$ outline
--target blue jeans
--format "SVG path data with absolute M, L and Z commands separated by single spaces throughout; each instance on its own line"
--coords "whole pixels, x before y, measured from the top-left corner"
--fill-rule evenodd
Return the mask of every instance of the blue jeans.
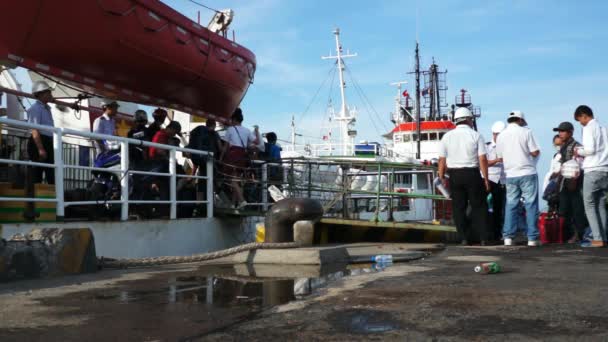
M 606 205 L 606 193 L 608 190 L 608 172 L 600 171 L 592 171 L 588 172 L 585 172 L 583 182 L 583 199 L 585 210 L 593 235 L 593 240 L 603 241 L 607 241 L 606 231 L 608 225 Z
M 503 238 L 513 238 L 517 230 L 518 216 L 520 199 L 523 198 L 526 212 L 526 216 L 527 236 L 529 241 L 534 241 L 539 239 L 539 231 L 537 226 L 538 214 L 538 176 L 536 174 L 526 176 L 507 178 L 506 187 L 506 193 L 507 201 L 505 211 L 505 220 L 503 228 Z

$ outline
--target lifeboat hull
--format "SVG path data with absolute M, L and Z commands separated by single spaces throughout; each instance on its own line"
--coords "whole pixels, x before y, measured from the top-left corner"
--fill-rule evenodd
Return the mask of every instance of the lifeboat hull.
M 9 0 L 4 2 L 0 11 L 0 59 L 18 64 L 29 59 L 43 65 L 37 70 L 71 81 L 81 82 L 85 88 L 92 89 L 105 96 L 114 96 L 118 99 L 170 107 L 205 116 L 209 114 L 226 119 L 239 104 L 253 80 L 256 66 L 255 55 L 247 49 L 199 25 L 157 0 Z

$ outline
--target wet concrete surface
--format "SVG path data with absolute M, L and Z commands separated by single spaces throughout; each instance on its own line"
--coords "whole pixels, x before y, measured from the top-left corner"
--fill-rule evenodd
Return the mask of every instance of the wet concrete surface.
M 77 281 L 70 283 L 55 283 L 58 279 L 8 283 L 0 287 L 0 341 L 157 341 L 187 341 L 201 338 L 214 331 L 226 329 L 235 324 L 251 319 L 276 306 L 305 297 L 336 280 L 356 274 L 380 271 L 365 265 L 357 266 L 337 265 L 282 266 L 262 265 L 204 266 L 180 270 L 168 269 L 142 275 L 134 270 L 135 280 L 127 274 L 128 279 L 99 284 L 95 282 L 83 284 Z M 97 276 L 114 276 L 120 279 L 122 271 L 104 271 Z M 289 278 L 263 277 L 259 275 L 288 274 Z M 80 277 L 66 277 L 67 281 Z
M 99 274 L 33 282 L 17 282 L 0 285 L 0 341 L 260 341 L 283 340 L 319 341 L 386 340 L 489 341 L 512 340 L 608 340 L 608 293 L 608 249 L 583 249 L 562 245 L 537 248 L 517 247 L 451 247 L 428 258 L 377 270 L 362 266 L 349 270 L 340 265 L 294 269 L 242 266 L 167 267 L 151 271 L 105 271 Z M 479 275 L 473 271 L 475 264 L 486 261 L 497 261 L 504 268 L 501 274 Z M 259 277 L 268 274 L 287 274 L 289 277 L 273 278 Z
M 319 300 L 312 298 L 299 305 L 287 304 L 281 310 L 235 326 L 228 330 L 205 336 L 202 340 L 222 341 L 243 340 L 263 340 L 342 341 L 367 340 L 501 341 L 509 340 L 608 341 L 607 315 L 608 249 L 582 249 L 572 246 L 547 246 L 539 248 L 515 247 L 462 248 L 452 247 L 432 258 L 395 267 L 388 272 L 365 276 L 369 281 L 357 281 L 356 277 L 345 279 L 333 286 L 345 288 Z M 503 266 L 503 273 L 491 275 L 474 274 L 473 268 L 477 262 L 496 260 Z M 357 282 L 355 286 L 348 285 Z

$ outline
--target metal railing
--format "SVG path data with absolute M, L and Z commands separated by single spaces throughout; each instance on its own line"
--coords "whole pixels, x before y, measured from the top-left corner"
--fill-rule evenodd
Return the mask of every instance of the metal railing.
M 393 149 L 387 146 L 378 144 L 367 144 L 363 143 L 357 144 L 349 144 L 333 143 L 325 142 L 327 143 L 286 145 L 282 147 L 285 152 L 296 152 L 308 157 L 322 157 L 333 156 L 340 157 L 351 156 L 349 155 L 344 155 L 344 151 L 346 151 L 354 153 L 353 157 L 359 157 L 367 155 L 372 156 L 395 157 L 399 156 Z
M 248 206 L 257 207 L 262 214 L 273 204 L 267 189 L 273 185 L 279 189 L 288 197 L 314 198 L 320 201 L 324 208 L 326 217 L 352 218 L 361 218 L 365 216 L 374 221 L 397 221 L 406 219 L 434 221 L 445 216 L 444 210 L 446 198 L 436 193 L 433 183 L 437 170 L 434 166 L 425 165 L 368 161 L 285 158 L 281 163 L 254 161 L 251 170 L 260 177 L 254 180 L 247 180 L 248 185 L 253 185 L 256 190 L 254 198 L 247 198 Z M 420 214 L 423 209 L 427 216 Z
M 55 198 L 15 197 L 0 197 L 0 201 L 47 202 L 55 202 L 57 220 L 63 220 L 65 213 L 65 208 L 69 206 L 86 205 L 97 205 L 100 201 L 64 201 L 64 192 L 65 188 L 64 177 L 66 171 L 71 169 L 104 172 L 120 173 L 120 200 L 109 200 L 102 203 L 107 204 L 121 204 L 121 210 L 120 219 L 124 221 L 129 218 L 129 204 L 170 204 L 169 218 L 174 220 L 177 216 L 177 204 L 206 204 L 207 217 L 213 217 L 213 154 L 209 152 L 184 148 L 121 137 L 74 130 L 65 128 L 45 126 L 0 117 L 0 124 L 7 126 L 29 130 L 34 129 L 46 132 L 52 132 L 55 163 L 44 163 L 27 160 L 17 160 L 9 158 L 0 158 L 0 164 L 18 165 L 34 167 L 54 168 Z M 120 143 L 120 170 L 70 164 L 66 164 L 64 158 L 63 137 L 72 136 L 87 139 L 115 141 Z M 129 200 L 130 174 L 137 174 L 169 178 L 169 199 L 160 201 L 140 200 Z M 169 173 L 160 172 L 138 171 L 130 169 L 129 160 L 129 144 L 139 146 L 152 147 L 169 151 Z M 194 154 L 206 156 L 207 160 L 205 164 L 206 176 L 186 175 L 178 175 L 176 171 L 177 152 Z M 206 200 L 177 200 L 177 179 L 182 177 L 206 181 Z

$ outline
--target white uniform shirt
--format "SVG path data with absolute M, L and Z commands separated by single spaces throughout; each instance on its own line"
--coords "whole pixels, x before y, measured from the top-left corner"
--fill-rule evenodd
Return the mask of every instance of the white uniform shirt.
M 227 129 L 223 140 L 227 141 L 231 146 L 235 146 L 239 147 L 246 148 L 255 140 L 254 134 L 248 128 L 241 126 L 231 126 L 227 128 Z
M 116 124 L 114 118 L 110 118 L 105 112 L 104 114 L 94 120 L 93 127 L 93 131 L 94 133 L 110 135 L 114 135 L 116 128 Z
M 515 123 L 510 123 L 505 130 L 502 131 L 497 140 L 496 152 L 498 157 L 503 159 L 504 171 L 507 178 L 512 178 L 537 174 L 536 165 L 536 159 L 529 154 L 540 150 L 530 129 L 519 125 Z
M 593 119 L 587 123 L 587 125 L 583 127 L 583 137 L 582 139 L 583 151 L 578 152 L 585 157 L 583 163 L 583 169 L 588 172 L 591 171 L 608 171 L 608 150 L 606 145 L 608 140 L 606 128 L 601 126 L 597 120 Z
M 494 165 L 489 167 L 488 168 L 488 179 L 495 183 L 506 184 L 506 178 L 504 172 L 504 167 L 502 163 L 498 163 Z M 496 142 L 492 141 L 486 144 L 487 153 L 487 157 L 488 161 L 497 159 L 496 148 Z
M 465 124 L 460 124 L 454 129 L 446 133 L 441 140 L 439 151 L 439 157 L 446 157 L 447 168 L 468 168 L 479 167 L 479 156 L 486 155 L 486 150 L 485 143 L 482 136 Z

